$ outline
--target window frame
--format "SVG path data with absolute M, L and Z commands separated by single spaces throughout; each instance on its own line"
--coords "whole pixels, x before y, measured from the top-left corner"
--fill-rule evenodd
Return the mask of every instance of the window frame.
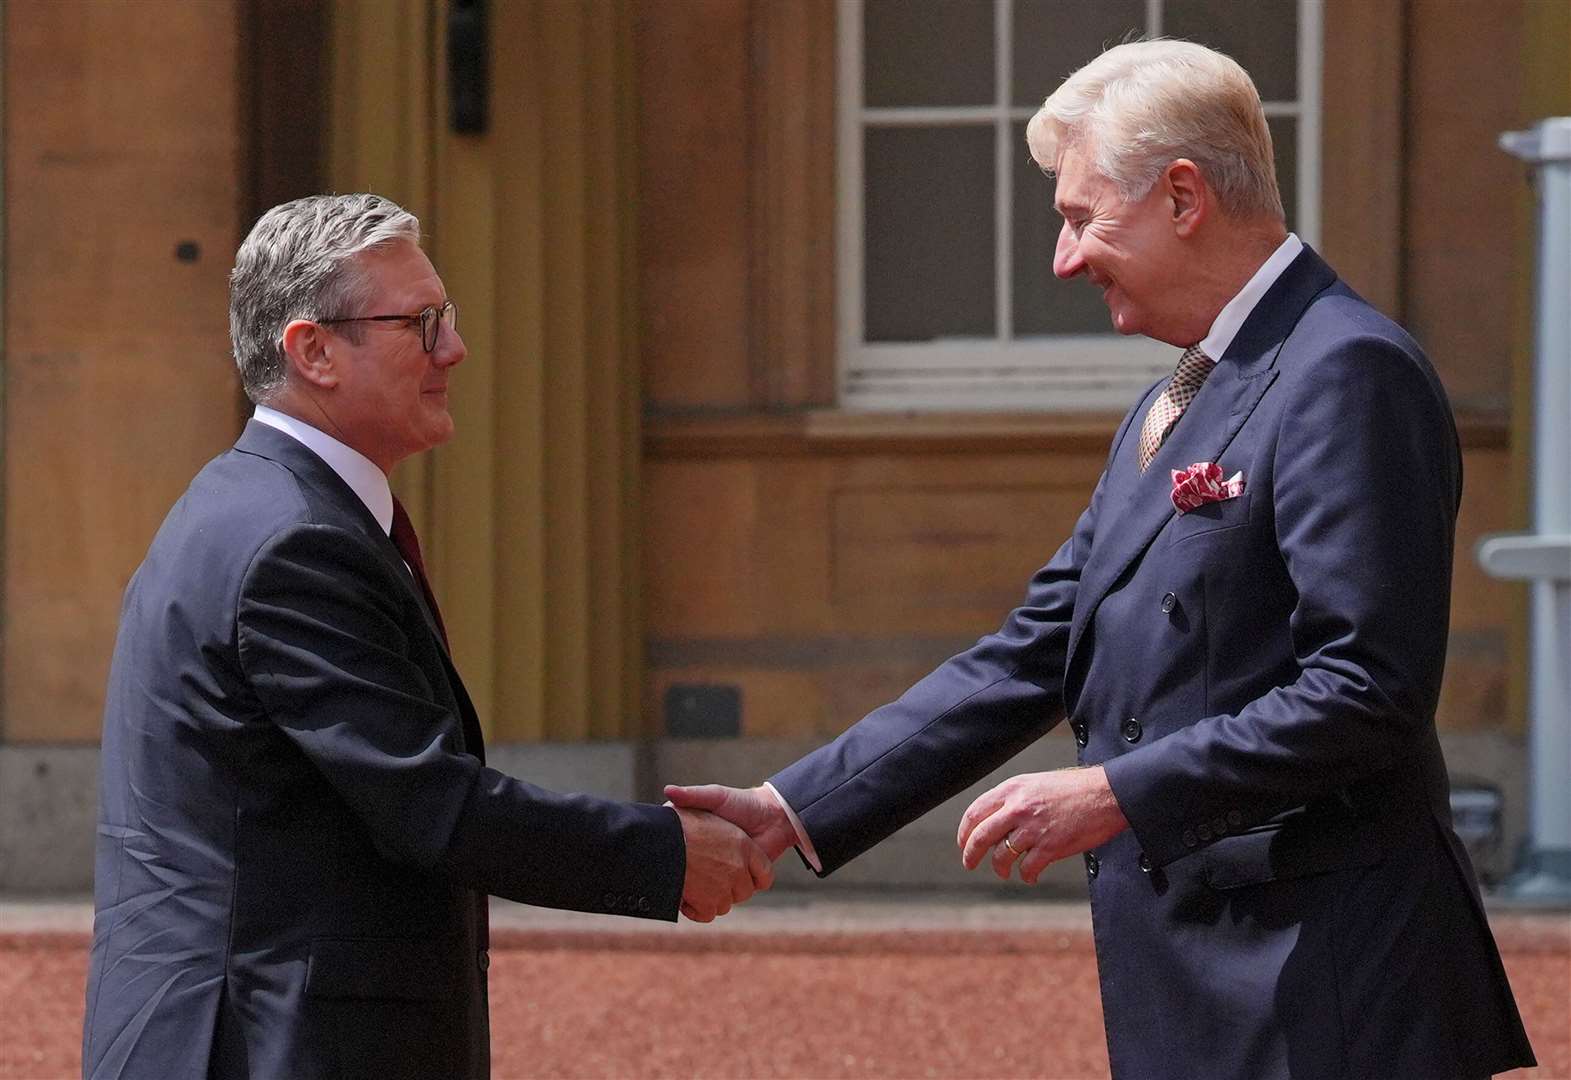
M 863 0 L 837 0 L 837 293 L 837 391 L 840 407 L 857 410 L 1024 410 L 1062 412 L 1118 410 L 1154 379 L 1168 373 L 1174 361 L 1172 347 L 1150 339 L 1106 333 L 1013 338 L 1013 127 L 1033 116 L 1036 106 L 1011 106 L 1013 0 L 994 0 L 994 103 L 980 106 L 864 108 Z M 865 342 L 863 149 L 865 132 L 870 126 L 983 126 L 994 127 L 996 333 L 989 338 L 959 338 L 930 342 Z M 1298 52 L 1296 99 L 1263 103 L 1267 117 L 1296 119 L 1297 155 L 1295 231 L 1307 244 L 1319 243 L 1321 202 L 1322 57 L 1324 42 L 1324 0 L 1297 0 Z M 1161 34 L 1165 0 L 1146 0 L 1146 34 Z

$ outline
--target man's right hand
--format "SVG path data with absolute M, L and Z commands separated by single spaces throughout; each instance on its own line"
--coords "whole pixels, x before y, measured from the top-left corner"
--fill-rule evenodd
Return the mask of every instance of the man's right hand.
M 796 832 L 779 800 L 764 785 L 746 790 L 718 785 L 681 786 L 668 784 L 665 789 L 666 796 L 676 807 L 709 811 L 735 824 L 757 842 L 772 861 L 798 843 Z
M 743 902 L 756 892 L 767 890 L 773 883 L 772 861 L 760 846 L 735 825 L 711 813 L 677 806 L 686 848 L 686 865 L 681 912 L 693 921 L 708 922 L 728 912 L 733 904 Z

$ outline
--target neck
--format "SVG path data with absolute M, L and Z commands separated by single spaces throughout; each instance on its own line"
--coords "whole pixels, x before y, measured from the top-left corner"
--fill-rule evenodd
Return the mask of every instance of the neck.
M 1187 347 L 1203 339 L 1224 307 L 1235 297 L 1286 238 L 1287 233 L 1281 221 L 1270 219 L 1263 222 L 1226 223 L 1227 227 L 1211 231 L 1210 235 L 1197 239 L 1192 255 L 1186 286 L 1186 307 L 1193 314 L 1184 320 L 1181 339 L 1171 343 Z
M 288 385 L 262 404 L 325 433 L 364 456 L 389 478 L 395 462 L 383 460 L 382 456 L 353 437 L 336 421 L 331 412 L 317 394 L 302 392 L 299 388 Z

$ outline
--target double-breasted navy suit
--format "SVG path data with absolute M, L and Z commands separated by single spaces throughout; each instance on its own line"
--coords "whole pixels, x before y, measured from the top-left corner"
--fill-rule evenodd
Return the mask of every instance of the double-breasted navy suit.
M 1446 651 L 1454 529 L 1463 477 L 1452 413 L 1437 378 L 1413 340 L 1354 294 L 1306 247 L 1264 295 L 1144 474 L 1136 460 L 1139 424 L 1166 381 L 1153 385 L 1123 420 L 1088 509 L 1001 628 L 770 781 L 797 813 L 827 874 L 988 772 L 1067 717 L 1083 764 L 1101 764 L 1131 828 L 1085 856 L 1111 1062 L 1118 1078 L 1477 1077 L 1534 1061 L 1478 897 L 1473 871 L 1449 821 L 1448 781 L 1433 723 Z M 1178 514 L 1171 500 L 1171 471 L 1200 461 L 1244 476 L 1243 494 Z
M 541 905 L 675 920 L 686 861 L 680 822 L 671 809 L 551 793 L 485 767 L 480 725 L 411 574 L 368 508 L 327 464 L 291 436 L 252 420 L 235 447 L 206 466 L 170 513 L 126 591 L 108 690 L 103 740 L 95 887 L 96 911 L 84 1031 L 84 1076 L 145 1078 L 480 1077 L 488 1073 L 486 893 Z

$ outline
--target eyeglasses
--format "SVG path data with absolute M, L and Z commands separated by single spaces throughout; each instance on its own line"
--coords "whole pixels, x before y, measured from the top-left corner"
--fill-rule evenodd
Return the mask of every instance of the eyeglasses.
M 449 299 L 438 306 L 429 306 L 416 314 L 408 315 L 396 314 L 354 317 L 337 317 L 314 320 L 320 324 L 327 325 L 357 322 L 398 322 L 419 327 L 424 351 L 430 353 L 434 351 L 439 333 L 439 326 L 444 324 L 450 329 L 456 331 L 457 311 L 455 302 Z

